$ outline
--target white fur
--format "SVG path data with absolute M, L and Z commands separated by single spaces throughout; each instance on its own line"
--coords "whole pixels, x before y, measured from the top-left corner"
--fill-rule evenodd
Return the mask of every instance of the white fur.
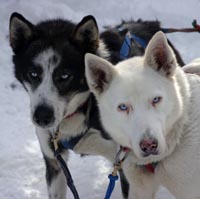
M 191 62 L 183 67 L 183 70 L 187 73 L 191 73 L 195 74 L 200 75 L 200 58 L 196 58 L 198 59 L 195 59 Z
M 53 182 L 48 188 L 49 198 L 52 199 L 50 198 L 57 199 L 66 199 L 66 184 L 65 175 L 64 177 L 63 173 L 59 173 L 57 177 Z
M 124 165 L 125 171 L 131 186 L 131 191 L 130 198 L 145 199 L 153 199 L 158 188 L 161 184 L 167 188 L 178 199 L 195 199 L 200 198 L 200 191 L 199 187 L 200 181 L 200 155 L 199 151 L 200 137 L 200 108 L 199 104 L 200 100 L 200 80 L 197 75 L 186 74 L 177 65 L 174 54 L 169 46 L 163 33 L 159 32 L 153 37 L 148 46 L 144 57 L 136 57 L 122 62 L 113 67 L 111 64 L 99 57 L 89 54 L 86 55 L 86 75 L 89 86 L 91 90 L 96 96 L 99 105 L 102 122 L 106 130 L 113 138 L 118 143 L 123 146 L 129 147 L 132 151 Z M 139 144 L 143 137 L 147 136 L 149 134 L 158 140 L 158 154 L 145 157 L 142 154 Z M 108 81 L 104 82 L 103 87 L 103 91 L 99 91 L 94 83 L 98 77 L 93 74 L 94 68 L 96 73 L 98 70 L 106 76 Z M 149 173 L 144 171 L 139 165 L 144 165 L 153 162 L 159 162 L 154 174 Z M 129 112 L 119 111 L 118 104 L 127 104 L 130 108 Z M 152 101 L 156 96 L 161 96 L 163 100 L 155 106 L 152 106 Z M 160 69 L 158 69 L 160 62 L 162 63 Z
M 100 40 L 98 49 L 97 50 L 97 55 L 98 55 L 103 58 L 109 60 L 110 56 L 110 54 L 106 47 L 105 43 L 101 40 Z

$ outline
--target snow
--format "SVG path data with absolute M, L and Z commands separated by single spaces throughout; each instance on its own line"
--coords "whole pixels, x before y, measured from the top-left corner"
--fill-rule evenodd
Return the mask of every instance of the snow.
M 95 0 L 86 0 L 82 1 L 76 0 L 36 0 L 32 1 L 22 0 L 1 0 L 0 9 L 1 28 L 0 33 L 0 72 L 1 76 L 0 81 L 0 112 L 1 118 L 0 122 L 1 130 L 0 149 L 1 147 L 0 160 L 0 199 L 38 199 L 40 198 L 47 199 L 47 194 L 44 176 L 45 170 L 37 138 L 34 131 L 34 128 L 30 120 L 29 105 L 29 99 L 26 93 L 22 87 L 15 79 L 13 73 L 13 65 L 11 61 L 12 52 L 9 46 L 8 39 L 9 15 L 14 11 L 21 13 L 27 18 L 34 22 L 55 17 L 62 17 L 77 22 L 81 20 L 85 15 L 91 14 L 95 16 L 102 31 L 104 25 L 113 25 L 118 23 L 123 19 L 136 19 L 141 18 L 145 20 L 153 20 L 157 19 L 161 21 L 163 27 L 191 27 L 191 23 L 193 19 L 200 20 L 199 12 L 200 0 L 192 0 L 188 1 L 184 0 L 164 1 L 166 0 L 128 0 L 124 1 L 118 0 L 103 0 L 99 1 Z M 98 199 L 104 196 L 107 184 L 107 176 L 111 170 L 111 164 L 101 157 L 96 157 L 88 156 L 83 158 L 70 152 L 70 157 L 69 166 L 81 198 L 84 199 Z M 199 57 L 200 33 L 174 33 L 167 36 L 180 52 L 186 63 L 190 62 L 193 59 Z M 173 198 L 165 189 L 161 188 L 158 195 L 157 199 L 171 199 Z M 111 198 L 120 199 L 120 193 L 119 182 Z M 73 198 L 70 192 L 68 190 L 68 198 Z

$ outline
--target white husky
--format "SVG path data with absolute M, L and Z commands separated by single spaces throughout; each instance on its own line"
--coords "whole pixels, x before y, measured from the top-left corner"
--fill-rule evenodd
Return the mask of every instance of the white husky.
M 163 185 L 178 199 L 195 199 L 200 198 L 200 108 L 199 104 L 200 100 L 200 78 L 196 75 L 184 73 L 182 69 L 178 66 L 175 56 L 162 32 L 158 32 L 151 40 L 146 50 L 144 57 L 135 57 L 117 64 L 115 67 L 102 58 L 89 54 L 86 55 L 86 74 L 88 83 L 91 90 L 95 95 L 99 104 L 101 119 L 105 128 L 110 134 L 116 142 L 125 147 L 129 147 L 131 150 L 129 157 L 125 162 L 124 167 L 131 186 L 131 192 L 130 197 L 136 199 L 153 199 L 160 184 Z

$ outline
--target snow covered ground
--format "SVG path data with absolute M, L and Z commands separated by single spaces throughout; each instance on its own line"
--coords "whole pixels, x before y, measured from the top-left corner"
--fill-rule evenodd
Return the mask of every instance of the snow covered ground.
M 56 17 L 63 17 L 78 23 L 85 15 L 91 14 L 95 16 L 102 31 L 103 25 L 109 25 L 119 23 L 121 19 L 136 19 L 140 18 L 148 20 L 152 20 L 159 19 L 162 23 L 163 27 L 190 27 L 193 19 L 200 20 L 199 7 L 200 9 L 200 0 L 192 0 L 188 1 L 184 0 L 164 1 L 166 0 L 128 0 L 124 1 L 118 0 L 85 0 L 83 1 L 77 0 L 0 0 L 0 17 L 1 21 L 0 36 L 0 113 L 1 117 L 0 122 L 1 131 L 0 148 L 0 199 L 47 199 L 45 179 L 44 181 L 44 166 L 38 142 L 29 115 L 29 100 L 26 93 L 18 82 L 14 79 L 11 58 L 12 53 L 8 43 L 8 27 L 10 14 L 14 11 L 20 12 L 33 22 L 37 22 L 41 20 Z M 102 199 L 105 193 L 107 182 L 107 174 L 111 171 L 110 163 L 99 157 L 87 157 L 81 158 L 73 153 L 70 156 L 69 166 L 80 194 L 81 199 Z M 200 56 L 200 33 L 175 33 L 168 36 L 180 52 L 187 64 L 193 59 Z M 171 199 L 173 198 L 163 187 L 158 194 L 158 199 Z M 119 184 L 113 195 L 112 199 L 120 199 Z M 69 198 L 73 198 L 68 191 Z

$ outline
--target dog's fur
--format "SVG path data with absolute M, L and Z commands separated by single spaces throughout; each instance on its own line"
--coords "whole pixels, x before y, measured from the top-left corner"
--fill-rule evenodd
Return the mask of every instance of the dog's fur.
M 125 35 L 128 30 L 126 27 L 121 33 L 115 29 L 107 30 L 99 35 L 98 28 L 95 19 L 91 16 L 87 16 L 77 25 L 69 21 L 60 19 L 45 21 L 35 25 L 16 12 L 11 15 L 10 24 L 10 44 L 14 53 L 13 60 L 15 67 L 15 76 L 22 84 L 30 96 L 31 108 L 31 116 L 36 128 L 37 134 L 46 165 L 46 176 L 49 194 L 49 198 L 54 199 L 64 199 L 66 194 L 65 181 L 64 176 L 53 154 L 53 147 L 51 142 L 52 134 L 58 130 L 62 133 L 62 140 L 69 140 L 82 134 L 84 135 L 76 145 L 73 150 L 78 153 L 87 154 L 101 155 L 113 162 L 117 146 L 109 137 L 102 127 L 99 119 L 99 115 L 95 99 L 89 91 L 84 74 L 84 56 L 86 52 L 89 52 L 110 60 L 114 64 L 120 61 L 119 52 Z M 139 21 L 136 22 L 132 21 L 133 30 L 129 29 L 136 34 L 136 33 L 148 42 L 153 34 L 160 29 L 160 23 L 151 21 L 147 22 Z M 141 55 L 145 52 L 138 44 L 132 41 L 132 48 L 129 56 Z M 67 160 L 67 150 L 63 150 L 63 157 Z M 127 190 L 124 194 L 125 198 L 127 195 Z
M 200 137 L 200 109 L 199 105 L 200 97 L 200 78 L 196 75 L 185 73 L 178 65 L 174 53 L 168 44 L 163 32 L 158 32 L 152 39 L 149 44 L 143 57 L 135 57 L 117 64 L 115 67 L 107 61 L 92 54 L 87 54 L 85 59 L 87 80 L 91 91 L 95 94 L 98 102 L 102 123 L 107 131 L 115 141 L 121 145 L 131 149 L 130 155 L 124 165 L 125 172 L 130 184 L 131 191 L 130 198 L 145 199 L 154 199 L 159 185 L 163 185 L 178 199 L 195 199 L 200 198 L 200 191 L 199 187 L 200 181 L 200 155 L 199 151 Z M 144 166 L 156 162 L 158 163 L 153 174 L 144 170 Z M 145 143 L 146 148 L 142 147 Z
M 196 74 L 200 76 L 200 58 L 197 58 L 193 60 L 189 63 L 183 67 L 183 70 L 187 73 L 191 73 Z

